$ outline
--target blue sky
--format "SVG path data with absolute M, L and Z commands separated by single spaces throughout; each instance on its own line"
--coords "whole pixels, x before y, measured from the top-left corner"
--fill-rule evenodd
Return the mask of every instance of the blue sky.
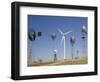
M 59 32 L 58 29 L 60 29 L 64 32 L 71 31 L 73 32 L 69 34 L 66 36 L 66 54 L 67 58 L 71 58 L 71 53 L 70 36 L 73 35 L 74 35 L 75 39 L 74 50 L 74 58 L 76 55 L 76 51 L 79 50 L 79 55 L 80 57 L 84 55 L 87 55 L 87 38 L 85 41 L 85 45 L 84 54 L 82 51 L 82 38 L 81 38 L 82 36 L 81 29 L 84 24 L 87 30 L 88 22 L 88 18 L 86 17 L 78 17 L 56 16 L 34 15 L 28 15 L 28 32 L 32 31 L 33 30 L 37 32 L 35 33 L 40 32 L 42 32 L 42 36 L 41 37 L 37 37 L 35 41 L 33 42 L 31 42 L 28 38 L 28 57 L 29 55 L 29 51 L 31 47 L 32 51 L 32 57 L 34 61 L 34 59 L 37 60 L 42 59 L 43 61 L 52 60 L 53 60 L 53 42 L 51 38 L 51 34 L 54 33 L 56 33 L 55 46 L 58 52 L 57 57 L 59 60 L 62 59 L 63 59 L 63 42 L 61 45 L 61 40 L 62 36 Z

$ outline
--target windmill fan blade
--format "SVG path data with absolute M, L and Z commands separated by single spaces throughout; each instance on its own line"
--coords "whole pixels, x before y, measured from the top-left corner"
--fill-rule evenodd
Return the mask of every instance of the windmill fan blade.
M 62 36 L 61 43 L 62 45 L 64 38 L 64 36 Z
M 65 35 L 71 33 L 73 31 L 69 31 L 65 33 Z
M 62 35 L 63 33 L 59 28 L 58 30 Z

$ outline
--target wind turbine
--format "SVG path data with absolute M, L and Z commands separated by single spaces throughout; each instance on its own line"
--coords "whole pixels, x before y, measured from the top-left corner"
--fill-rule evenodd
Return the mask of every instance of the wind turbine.
M 57 30 L 60 32 L 62 36 L 61 42 L 61 44 L 63 40 L 64 50 L 64 59 L 66 59 L 66 35 L 72 32 L 73 31 L 63 32 L 59 29 Z

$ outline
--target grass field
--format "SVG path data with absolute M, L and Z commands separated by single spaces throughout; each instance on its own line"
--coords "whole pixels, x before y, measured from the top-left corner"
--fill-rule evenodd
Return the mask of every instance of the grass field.
M 74 60 L 68 59 L 55 61 L 41 62 L 33 62 L 32 64 L 28 64 L 29 67 L 34 66 L 50 66 L 63 65 L 74 65 L 83 64 L 87 64 L 88 62 L 86 58 L 82 58 L 84 59 L 72 59 Z

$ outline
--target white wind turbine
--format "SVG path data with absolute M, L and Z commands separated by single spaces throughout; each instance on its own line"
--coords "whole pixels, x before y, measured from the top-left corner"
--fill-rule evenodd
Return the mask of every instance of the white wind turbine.
M 64 46 L 64 59 L 66 59 L 66 38 L 65 38 L 67 34 L 71 33 L 73 31 L 63 32 L 59 29 L 58 30 L 61 34 L 62 35 L 61 44 L 63 40 Z

